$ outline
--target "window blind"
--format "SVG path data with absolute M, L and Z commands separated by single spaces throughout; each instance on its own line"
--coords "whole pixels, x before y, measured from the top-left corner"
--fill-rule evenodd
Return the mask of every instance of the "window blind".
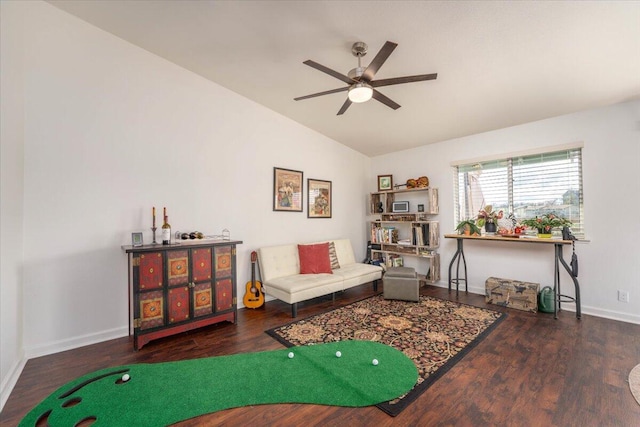
M 571 228 L 576 237 L 584 237 L 582 170 L 582 148 L 572 148 L 564 150 L 519 156 L 457 165 L 453 167 L 454 176 L 455 218 L 456 224 L 462 220 L 476 217 L 479 210 L 489 203 L 496 210 L 503 210 L 506 215 L 513 214 L 516 220 L 520 220 L 551 213 L 569 219 L 573 224 Z

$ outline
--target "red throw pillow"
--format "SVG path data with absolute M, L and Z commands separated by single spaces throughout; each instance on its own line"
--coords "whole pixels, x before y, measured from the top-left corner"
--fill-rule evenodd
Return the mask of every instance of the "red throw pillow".
M 322 244 L 304 245 L 298 245 L 299 258 L 300 262 L 300 274 L 308 274 L 327 273 L 332 274 L 330 258 L 329 257 L 329 243 L 320 243 Z

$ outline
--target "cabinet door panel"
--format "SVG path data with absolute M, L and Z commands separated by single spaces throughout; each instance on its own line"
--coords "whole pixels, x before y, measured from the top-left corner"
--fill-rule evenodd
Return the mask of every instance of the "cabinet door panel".
M 231 276 L 232 270 L 232 261 L 231 246 L 220 246 L 215 248 L 215 273 L 216 277 L 226 277 Z
M 186 287 L 171 288 L 168 293 L 168 297 L 169 323 L 174 323 L 188 320 L 190 315 L 189 310 L 189 288 L 185 286 Z
M 211 282 L 195 285 L 193 292 L 193 298 L 194 316 L 197 317 L 207 315 L 213 313 L 212 295 Z
M 222 311 L 230 309 L 233 307 L 233 303 L 232 282 L 231 278 L 216 280 L 216 311 Z
M 179 250 L 175 251 L 167 251 L 167 264 L 168 280 L 169 286 L 175 286 L 188 284 L 189 275 L 188 250 Z
M 196 249 L 192 250 L 192 266 L 193 282 L 200 282 L 206 280 L 211 280 L 212 275 L 211 262 L 211 248 L 204 249 Z
M 150 252 L 152 253 L 140 254 L 139 259 L 138 275 L 139 290 L 145 290 L 162 288 L 163 284 L 163 256 L 162 252 Z
M 139 309 L 140 329 L 143 330 L 163 325 L 164 323 L 163 309 L 164 305 L 164 296 L 162 291 L 154 291 L 150 292 L 144 292 L 139 295 Z

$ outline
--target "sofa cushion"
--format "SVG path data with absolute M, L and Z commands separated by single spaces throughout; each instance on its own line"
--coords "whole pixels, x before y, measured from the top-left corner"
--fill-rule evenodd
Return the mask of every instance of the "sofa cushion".
M 298 249 L 300 264 L 300 274 L 307 274 L 332 273 L 331 264 L 329 254 L 329 243 L 320 243 L 322 244 L 304 245 L 298 245 Z
M 351 243 L 349 239 L 337 239 L 333 240 L 336 250 L 337 255 L 341 269 L 347 265 L 352 264 L 356 262 L 353 249 Z
M 258 249 L 258 263 L 263 284 L 270 281 L 275 278 L 300 274 L 298 253 L 298 249 L 296 244 L 285 245 L 266 247 Z
M 335 246 L 335 244 L 332 240 L 330 243 L 329 241 L 329 256 L 332 270 L 335 270 L 340 268 L 340 266 Z
M 334 276 L 339 276 L 343 281 L 343 289 L 347 289 L 354 286 L 376 280 L 380 279 L 382 275 L 382 268 L 379 266 L 360 263 L 354 263 L 342 267 L 338 270 L 333 271 Z
M 291 294 L 296 294 L 315 289 L 320 289 L 336 283 L 341 283 L 341 279 L 338 277 L 331 274 L 301 274 L 299 275 L 283 277 L 274 279 L 265 286 L 267 293 L 276 289 L 284 291 Z M 313 297 L 326 295 L 326 291 L 312 296 Z M 335 290 L 343 290 L 340 286 Z

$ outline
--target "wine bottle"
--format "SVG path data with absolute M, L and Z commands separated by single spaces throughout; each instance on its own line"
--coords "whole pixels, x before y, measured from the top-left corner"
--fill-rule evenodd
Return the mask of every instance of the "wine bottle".
M 168 217 L 165 213 L 164 218 L 164 222 L 162 226 L 162 244 L 164 245 L 168 245 L 170 244 L 171 232 L 171 227 L 169 223 L 168 222 Z

